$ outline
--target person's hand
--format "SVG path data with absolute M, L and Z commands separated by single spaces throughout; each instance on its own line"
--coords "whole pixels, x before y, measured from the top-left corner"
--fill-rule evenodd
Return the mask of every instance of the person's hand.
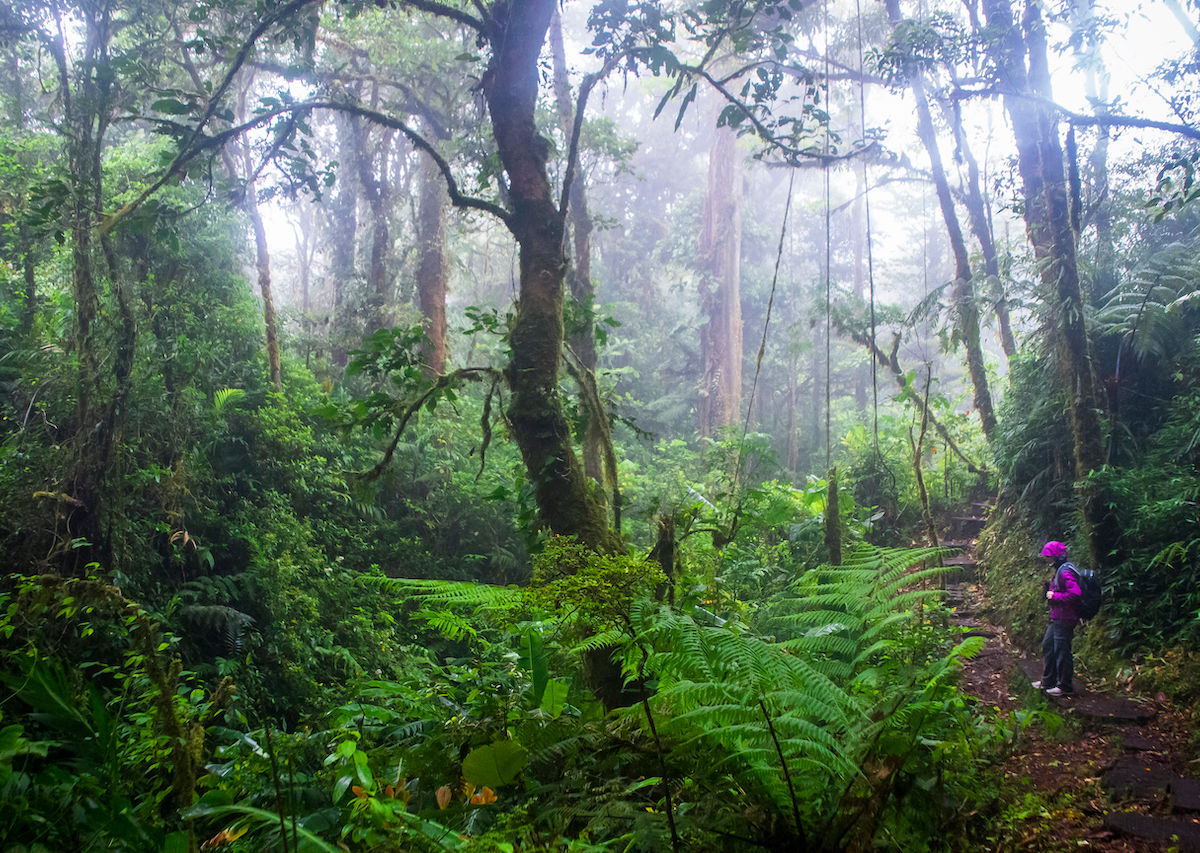
M 1046 599 L 1048 600 L 1052 600 L 1053 598 L 1053 592 L 1049 590 L 1047 590 L 1046 595 Z

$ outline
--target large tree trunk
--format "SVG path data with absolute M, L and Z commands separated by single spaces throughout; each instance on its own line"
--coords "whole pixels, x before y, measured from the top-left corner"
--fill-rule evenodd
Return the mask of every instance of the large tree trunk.
M 1075 477 L 1086 485 L 1079 491 L 1093 565 L 1103 565 L 1113 547 L 1113 525 L 1107 524 L 1103 497 L 1085 478 L 1102 467 L 1104 460 L 1099 408 L 1085 323 L 1085 304 L 1078 275 L 1076 249 L 1057 115 L 1044 104 L 1052 99 L 1044 27 L 1036 0 L 1029 1 L 1020 27 L 1014 19 L 1009 0 L 984 0 L 983 6 L 989 27 L 999 36 L 996 51 L 999 81 L 1005 92 L 1005 106 L 1012 122 L 1025 198 L 1024 219 L 1045 288 L 1054 295 L 1055 337 L 1064 369 L 1074 440 Z M 1034 94 L 1037 100 L 1022 96 Z
M 701 309 L 708 319 L 701 329 L 701 344 L 703 367 L 699 406 L 699 428 L 702 436 L 712 436 L 721 428 L 737 423 L 741 403 L 743 328 L 740 298 L 740 272 L 742 225 L 741 202 L 741 171 L 736 148 L 736 135 L 730 128 L 715 128 L 709 160 L 708 186 L 699 245 L 700 283 L 699 293 Z
M 546 166 L 548 144 L 537 132 L 535 117 L 539 78 L 538 60 L 547 32 L 555 0 L 531 0 L 492 7 L 496 15 L 487 22 L 493 51 L 482 83 L 501 162 L 509 181 L 510 228 L 519 245 L 519 297 L 511 334 L 511 361 L 505 374 L 512 394 L 507 416 L 533 486 L 539 512 L 546 525 L 557 533 L 577 536 L 581 542 L 599 551 L 618 551 L 623 546 L 609 526 L 606 508 L 597 501 L 575 453 L 558 386 L 563 335 L 564 278 L 566 261 L 563 244 L 564 222 L 554 200 Z
M 916 107 L 918 134 L 930 159 L 931 171 L 939 204 L 955 259 L 955 277 L 953 296 L 959 331 L 966 350 L 968 369 L 974 391 L 974 402 L 986 437 L 991 440 L 995 432 L 996 422 L 980 340 L 979 319 L 968 252 L 944 167 L 921 70 L 912 64 L 907 71 L 910 88 L 914 96 Z M 901 22 L 898 0 L 886 0 L 886 8 L 893 28 Z
M 77 572 L 92 562 L 106 563 L 109 556 L 102 516 L 105 468 L 112 435 L 105 425 L 97 325 L 100 308 L 100 295 L 95 266 L 96 254 L 94 227 L 100 207 L 102 175 L 101 162 L 104 129 L 107 125 L 105 87 L 97 80 L 106 61 L 110 33 L 108 19 L 89 15 L 85 17 L 85 53 L 72 73 L 61 37 L 51 45 L 59 79 L 63 104 L 63 125 L 67 139 L 67 161 L 71 190 L 68 212 L 71 258 L 71 287 L 74 306 L 73 355 L 76 362 L 76 393 L 72 441 L 73 459 L 67 514 L 62 539 L 84 544 L 64 551 L 66 565 Z

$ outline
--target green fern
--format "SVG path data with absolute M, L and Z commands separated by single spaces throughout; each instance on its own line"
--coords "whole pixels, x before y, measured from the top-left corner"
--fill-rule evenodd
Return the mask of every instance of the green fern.
M 520 589 L 514 586 L 503 587 L 469 582 L 395 578 L 373 575 L 358 579 L 359 584 L 376 587 L 387 593 L 414 599 L 428 605 L 437 605 L 480 608 L 487 610 L 508 610 L 518 607 L 522 601 Z
M 770 635 L 734 621 L 718 627 L 698 623 L 692 616 L 646 600 L 634 606 L 625 666 L 630 677 L 654 677 L 658 686 L 650 704 L 659 731 L 671 740 L 671 755 L 677 760 L 689 756 L 711 771 L 726 772 L 747 795 L 780 815 L 790 815 L 799 839 L 836 837 L 835 819 L 843 800 L 876 778 L 869 773 L 882 743 L 921 743 L 914 734 L 938 716 L 931 712 L 963 657 L 979 647 L 977 640 L 930 659 L 927 651 L 918 652 L 909 628 L 921 625 L 921 615 L 938 607 L 942 590 L 928 587 L 945 570 L 926 567 L 945 552 L 935 549 L 885 549 L 862 545 L 847 554 L 843 566 L 818 568 L 798 579 L 791 590 L 766 602 L 761 622 Z M 884 732 L 899 732 L 898 737 L 883 738 Z M 640 709 L 625 712 L 632 719 Z
M 1191 338 L 1195 331 L 1194 322 L 1190 322 L 1189 311 L 1197 299 L 1195 283 L 1200 277 L 1200 244 L 1194 232 L 1188 241 L 1171 243 L 1158 249 L 1137 269 L 1111 291 L 1096 318 L 1101 331 L 1121 335 L 1139 359 L 1165 357 Z

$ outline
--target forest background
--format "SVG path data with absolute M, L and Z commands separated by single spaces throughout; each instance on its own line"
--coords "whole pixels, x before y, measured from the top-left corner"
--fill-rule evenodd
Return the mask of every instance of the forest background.
M 979 646 L 951 627 L 940 589 L 946 521 L 976 501 L 997 501 L 982 545 L 995 613 L 1032 649 L 1043 622 L 1041 541 L 1061 537 L 1104 581 L 1105 609 L 1081 638 L 1088 679 L 1198 696 L 1200 387 L 1196 3 L 952 2 L 546 2 L 27 2 L 0 8 L 0 541 L 8 573 L 0 589 L 0 840 L 10 850 L 251 850 L 968 849 L 1000 846 L 1018 808 L 993 769 L 1033 716 L 988 713 L 957 691 L 956 670 Z

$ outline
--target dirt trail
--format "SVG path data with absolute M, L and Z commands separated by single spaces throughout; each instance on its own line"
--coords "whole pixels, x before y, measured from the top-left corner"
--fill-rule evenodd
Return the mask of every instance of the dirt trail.
M 956 609 L 954 622 L 985 638 L 984 648 L 964 669 L 962 684 L 968 694 L 1006 714 L 1016 710 L 1052 711 L 1066 722 L 1060 731 L 1050 733 L 1045 725 L 1035 723 L 1026 730 L 1002 769 L 1007 810 L 997 821 L 995 842 L 980 849 L 1047 851 L 1083 849 L 1116 853 L 1149 853 L 1153 851 L 1200 851 L 1200 764 L 1189 762 L 1187 715 L 1163 700 L 1089 691 L 1087 683 L 1077 678 L 1075 695 L 1053 700 L 1030 686 L 1041 674 L 1041 659 L 1025 655 L 1012 644 L 1003 628 L 986 621 L 986 589 L 978 579 L 973 556 L 974 537 L 982 525 L 983 506 L 976 506 L 976 514 L 954 520 L 950 544 L 963 548 L 962 557 L 950 562 L 959 568 L 947 585 L 950 604 Z

